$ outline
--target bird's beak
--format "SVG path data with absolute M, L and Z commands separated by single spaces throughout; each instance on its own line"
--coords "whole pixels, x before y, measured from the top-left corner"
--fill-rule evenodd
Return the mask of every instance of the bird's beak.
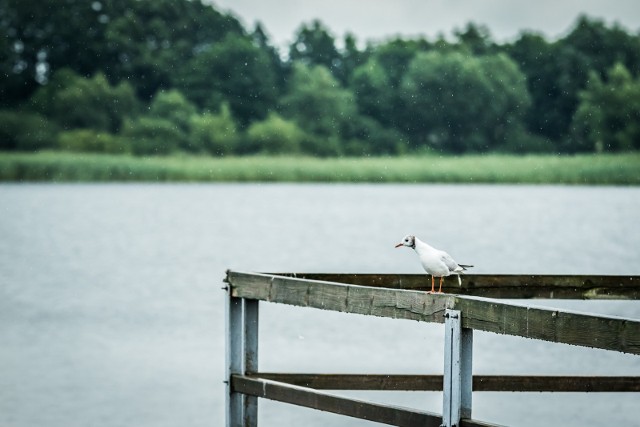
M 395 249 L 396 248 L 403 246 L 403 243 L 398 243 L 400 244 L 395 245 Z

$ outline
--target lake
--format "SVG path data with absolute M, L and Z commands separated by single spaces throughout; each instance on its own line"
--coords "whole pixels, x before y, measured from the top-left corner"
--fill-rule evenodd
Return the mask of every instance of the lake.
M 610 187 L 449 185 L 245 184 L 105 184 L 101 185 L 19 184 L 0 187 L 0 425 L 10 427 L 220 426 L 224 424 L 224 293 L 222 281 L 226 269 L 271 272 L 343 272 L 422 273 L 415 253 L 393 247 L 408 232 L 450 253 L 458 262 L 473 264 L 475 273 L 589 274 L 640 274 L 640 187 Z M 436 374 L 442 372 L 442 326 L 267 304 L 261 304 L 260 367 L 261 371 Z M 636 425 L 639 397 L 632 393 L 474 393 L 474 419 L 521 426 L 555 425 L 572 426 Z M 640 357 L 478 332 L 474 334 L 474 374 L 640 375 Z M 372 423 L 261 400 L 259 426 L 358 426 Z M 439 392 L 343 392 L 347 395 L 440 412 L 442 403 Z M 526 303 L 640 318 L 640 303 L 619 301 L 539 301 Z

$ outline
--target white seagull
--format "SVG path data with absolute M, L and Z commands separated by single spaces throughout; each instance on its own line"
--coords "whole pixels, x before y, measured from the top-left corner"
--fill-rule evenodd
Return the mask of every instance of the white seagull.
M 444 277 L 453 274 L 458 275 L 458 282 L 461 287 L 461 282 L 460 275 L 468 268 L 474 267 L 470 265 L 459 264 L 447 253 L 441 250 L 436 249 L 412 235 L 408 235 L 403 238 L 402 242 L 397 244 L 396 248 L 403 246 L 409 247 L 415 250 L 425 271 L 432 276 L 432 287 L 431 292 L 435 292 L 435 288 L 434 277 L 440 277 L 439 289 L 438 293 L 442 293 L 442 286 Z

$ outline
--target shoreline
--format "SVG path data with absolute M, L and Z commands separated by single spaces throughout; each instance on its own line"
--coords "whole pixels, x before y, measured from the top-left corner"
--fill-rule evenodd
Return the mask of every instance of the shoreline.
M 247 182 L 319 183 L 405 183 L 478 184 L 556 184 L 579 185 L 612 185 L 633 186 L 640 185 L 640 153 L 604 154 L 587 154 L 559 156 L 549 155 L 515 155 L 501 154 L 450 156 L 422 155 L 391 157 L 359 157 L 317 158 L 305 156 L 267 156 L 221 157 L 175 155 L 159 157 L 136 157 L 128 155 L 113 155 L 48 151 L 35 153 L 0 152 L 0 182 L 203 182 L 240 183 Z

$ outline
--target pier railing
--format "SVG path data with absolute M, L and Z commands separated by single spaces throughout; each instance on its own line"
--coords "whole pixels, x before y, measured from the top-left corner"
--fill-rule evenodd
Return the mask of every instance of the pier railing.
M 227 315 L 227 426 L 257 426 L 257 398 L 264 398 L 397 426 L 489 426 L 493 424 L 472 420 L 472 391 L 621 392 L 640 392 L 640 376 L 481 376 L 472 374 L 473 330 L 477 330 L 640 355 L 640 320 L 532 307 L 504 302 L 500 298 L 640 299 L 640 276 L 563 276 L 467 275 L 461 287 L 443 288 L 445 292 L 457 293 L 429 294 L 430 282 L 422 275 L 323 274 L 261 274 L 228 271 L 226 280 L 228 292 Z M 274 373 L 258 372 L 258 345 L 259 301 L 270 302 L 335 311 L 445 324 L 444 375 L 354 375 Z M 375 403 L 335 395 L 322 390 L 404 390 L 443 391 L 443 410 L 441 414 Z

